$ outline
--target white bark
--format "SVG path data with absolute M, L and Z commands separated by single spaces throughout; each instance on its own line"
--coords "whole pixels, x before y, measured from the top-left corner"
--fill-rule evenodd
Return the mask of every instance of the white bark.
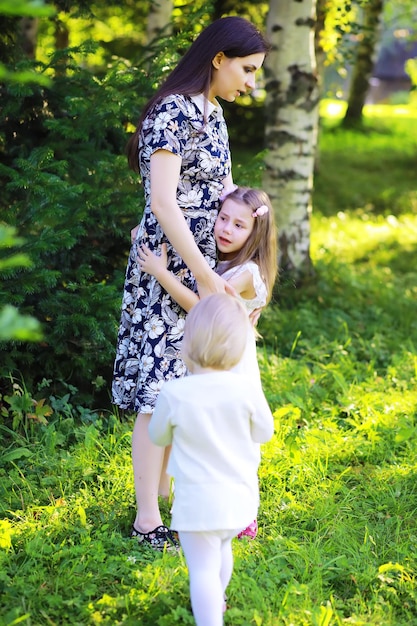
M 147 43 L 150 43 L 162 34 L 165 36 L 170 34 L 170 30 L 169 26 L 173 8 L 173 0 L 151 0 L 150 8 L 147 20 Z
M 27 17 L 23 17 L 20 22 L 20 35 L 22 48 L 28 58 L 35 59 L 36 55 L 38 32 L 38 28 L 39 20 L 36 18 Z
M 310 220 L 315 151 L 317 142 L 319 90 L 317 78 L 314 47 L 316 0 L 271 0 L 267 22 L 267 36 L 273 47 L 265 62 L 266 96 L 266 128 L 265 133 L 267 153 L 265 159 L 264 187 L 270 196 L 274 207 L 279 233 L 281 268 L 295 274 L 305 275 L 311 273 L 310 248 Z

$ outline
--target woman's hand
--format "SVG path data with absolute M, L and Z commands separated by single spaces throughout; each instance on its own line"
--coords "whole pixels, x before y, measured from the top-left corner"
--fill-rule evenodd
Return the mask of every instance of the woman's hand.
M 147 246 L 143 245 L 139 247 L 138 256 L 138 263 L 141 270 L 153 276 L 159 280 L 158 277 L 167 270 L 168 257 L 167 256 L 167 246 L 165 242 L 161 246 L 161 252 L 160 256 L 153 253 Z

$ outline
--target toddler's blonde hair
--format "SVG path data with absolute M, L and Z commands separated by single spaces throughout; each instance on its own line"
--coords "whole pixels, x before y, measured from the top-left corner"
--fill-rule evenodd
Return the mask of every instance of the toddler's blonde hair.
M 242 357 L 247 340 L 249 321 L 247 312 L 241 303 L 233 296 L 223 293 L 218 293 L 202 298 L 190 311 L 186 319 L 181 351 L 182 357 L 190 371 L 194 370 L 196 366 L 218 370 L 230 370 L 239 362 Z

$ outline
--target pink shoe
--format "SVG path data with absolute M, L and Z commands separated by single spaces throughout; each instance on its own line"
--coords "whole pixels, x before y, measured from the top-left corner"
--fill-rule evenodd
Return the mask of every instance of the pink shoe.
M 258 528 L 257 520 L 255 519 L 251 524 L 237 535 L 237 539 L 241 539 L 245 536 L 249 537 L 252 541 L 257 536 Z
M 227 599 L 226 595 L 224 595 L 223 612 L 224 613 L 226 612 L 227 608 Z

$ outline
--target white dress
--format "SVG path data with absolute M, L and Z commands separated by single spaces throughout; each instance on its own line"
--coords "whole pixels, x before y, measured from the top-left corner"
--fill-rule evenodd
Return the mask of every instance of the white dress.
M 254 262 L 250 261 L 239 266 L 223 271 L 229 262 L 224 261 L 217 264 L 217 270 L 227 282 L 247 271 L 251 272 L 254 288 L 256 293 L 255 297 L 250 300 L 237 296 L 245 307 L 249 315 L 256 309 L 265 306 L 267 299 L 267 288 L 263 279 L 262 279 L 258 265 Z M 261 384 L 261 382 L 256 350 L 256 339 L 254 329 L 250 326 L 246 346 L 244 354 L 240 362 L 233 370 L 251 378 L 255 382 Z

